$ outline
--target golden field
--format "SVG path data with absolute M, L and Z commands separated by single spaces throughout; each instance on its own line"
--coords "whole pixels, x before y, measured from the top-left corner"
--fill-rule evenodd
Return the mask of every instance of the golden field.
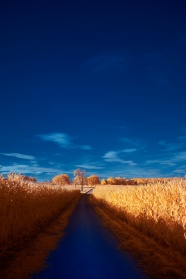
M 179 179 L 173 179 L 165 183 L 157 183 L 152 185 L 128 186 L 97 186 L 93 193 L 94 202 L 101 204 L 101 208 L 106 208 L 112 211 L 116 217 L 137 229 L 166 247 L 171 247 L 178 251 L 183 255 L 186 255 L 186 181 Z
M 19 175 L 10 175 L 8 179 L 4 179 L 3 177 L 0 177 L 0 222 L 1 226 L 0 235 L 0 243 L 1 247 L 9 246 L 14 240 L 23 238 L 28 237 L 36 231 L 52 217 L 56 214 L 61 211 L 77 197 L 79 196 L 79 190 L 72 190 L 72 188 L 68 190 L 61 187 L 57 187 L 45 184 L 40 184 L 29 180 L 27 181 L 23 180 Z

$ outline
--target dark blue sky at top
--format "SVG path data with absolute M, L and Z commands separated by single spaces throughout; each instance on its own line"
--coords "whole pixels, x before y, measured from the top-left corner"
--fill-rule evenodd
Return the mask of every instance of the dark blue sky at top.
M 0 172 L 5 175 L 11 171 L 33 176 L 41 180 L 47 180 L 60 173 L 67 173 L 71 176 L 76 168 L 87 169 L 87 175 L 98 174 L 102 178 L 111 176 L 132 177 L 161 177 L 184 176 L 186 172 L 186 19 L 186 3 L 182 1 L 84 1 L 39 1 L 1 1 L 0 10 L 0 104 L 1 127 L 0 132 Z

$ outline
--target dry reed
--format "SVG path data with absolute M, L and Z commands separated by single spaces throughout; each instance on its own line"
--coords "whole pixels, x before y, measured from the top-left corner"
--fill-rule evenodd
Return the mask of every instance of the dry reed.
M 171 247 L 179 252 L 183 255 L 186 255 L 186 180 L 176 179 L 164 184 L 158 183 L 154 185 L 140 186 L 98 186 L 93 192 L 93 196 L 106 207 L 112 210 L 117 217 L 126 222 L 166 247 Z
M 25 182 L 22 178 L 16 175 L 10 175 L 8 179 L 4 179 L 3 177 L 0 177 L 0 222 L 1 226 L 0 233 L 0 243 L 1 247 L 5 247 L 11 244 L 15 240 L 19 238 L 23 238 L 29 236 L 46 222 L 54 215 L 65 208 L 69 203 L 79 195 L 79 191 L 70 189 L 69 191 L 60 187 L 54 187 L 42 184 L 38 184 L 30 181 Z

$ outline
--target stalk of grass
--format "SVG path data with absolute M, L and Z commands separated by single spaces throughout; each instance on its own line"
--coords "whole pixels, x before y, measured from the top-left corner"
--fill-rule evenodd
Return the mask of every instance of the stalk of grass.
M 1 247 L 5 247 L 18 238 L 26 237 L 33 233 L 36 230 L 52 216 L 62 209 L 76 197 L 80 194 L 78 190 L 67 190 L 60 187 L 54 187 L 42 184 L 44 185 L 31 182 L 25 182 L 20 179 L 16 176 L 17 177 L 11 177 L 7 180 L 0 176 L 0 222 L 1 226 L 0 235 L 0 243 Z
M 152 185 L 142 186 L 110 186 L 112 187 L 104 186 L 97 187 L 93 192 L 93 196 L 98 200 L 101 201 L 104 206 L 112 208 L 116 215 L 148 236 L 153 238 L 160 243 L 166 246 L 170 246 L 179 251 L 182 255 L 186 255 L 186 213 L 186 180 L 173 180 L 164 184 L 158 183 Z

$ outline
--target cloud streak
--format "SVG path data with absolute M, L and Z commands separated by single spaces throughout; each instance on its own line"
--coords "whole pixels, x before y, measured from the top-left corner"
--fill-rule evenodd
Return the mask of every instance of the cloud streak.
M 84 150 L 90 150 L 93 148 L 89 145 L 77 145 L 73 143 L 73 140 L 74 138 L 64 133 L 51 133 L 49 134 L 42 134 L 37 136 L 41 139 L 41 140 L 46 141 L 52 142 L 63 148 L 69 149 L 78 148 Z
M 136 139 L 125 137 L 122 137 L 118 138 L 120 141 L 124 143 L 127 148 L 123 150 L 126 150 L 123 152 L 133 152 L 139 150 L 141 150 L 145 148 L 144 141 L 141 139 Z
M 49 134 L 43 134 L 39 135 L 40 139 L 42 139 L 44 141 L 48 141 L 53 142 L 57 144 L 61 147 L 67 148 L 71 148 L 72 146 L 71 139 L 73 139 L 66 134 L 62 133 L 51 133 Z
M 1 155 L 13 157 L 20 159 L 31 160 L 35 160 L 35 157 L 30 155 L 27 155 L 19 153 L 1 153 Z
M 0 172 L 3 174 L 7 174 L 11 172 L 16 173 L 29 174 L 27 175 L 33 174 L 31 175 L 36 175 L 44 173 L 50 173 L 52 174 L 61 173 L 61 170 L 53 168 L 43 167 L 36 166 L 32 166 L 21 164 L 12 164 L 14 165 L 2 166 L 1 164 L 0 168 Z
M 179 149 L 183 147 L 183 143 L 168 143 L 165 141 L 159 141 L 158 144 L 166 148 L 163 150 L 168 151 L 173 151 Z
M 179 169 L 183 167 L 183 166 L 179 165 L 182 164 L 186 161 L 186 151 L 184 151 L 180 152 L 174 153 L 168 156 L 168 158 L 164 159 L 162 158 L 154 160 L 153 159 L 151 160 L 146 160 L 144 163 L 144 165 L 152 165 L 157 164 L 155 165 L 159 164 L 166 167 L 167 165 L 167 167 L 171 167 L 172 165 L 172 167 L 179 166 Z M 172 172 L 175 172 L 175 170 L 172 170 Z
M 145 161 L 145 165 L 156 164 L 158 164 L 170 166 L 174 166 L 177 165 L 170 160 L 158 159 L 160 160 L 147 160 Z
M 97 166 L 96 166 L 84 164 L 80 165 L 82 164 L 78 165 L 76 165 L 76 167 L 84 169 L 95 170 L 103 169 L 105 167 Z
M 93 148 L 89 145 L 80 145 L 79 148 L 85 150 L 91 150 Z M 77 147 L 78 147 L 78 146 L 77 145 Z
M 137 151 L 137 149 L 133 148 L 128 148 L 130 149 L 126 149 L 122 150 L 122 152 L 129 153 L 131 153 Z
M 138 164 L 136 163 L 131 160 L 124 160 L 120 158 L 119 158 L 118 154 L 122 152 L 118 151 L 118 152 L 115 151 L 110 151 L 106 153 L 103 157 L 106 162 L 117 162 L 123 164 L 128 164 L 130 166 L 134 166 Z

